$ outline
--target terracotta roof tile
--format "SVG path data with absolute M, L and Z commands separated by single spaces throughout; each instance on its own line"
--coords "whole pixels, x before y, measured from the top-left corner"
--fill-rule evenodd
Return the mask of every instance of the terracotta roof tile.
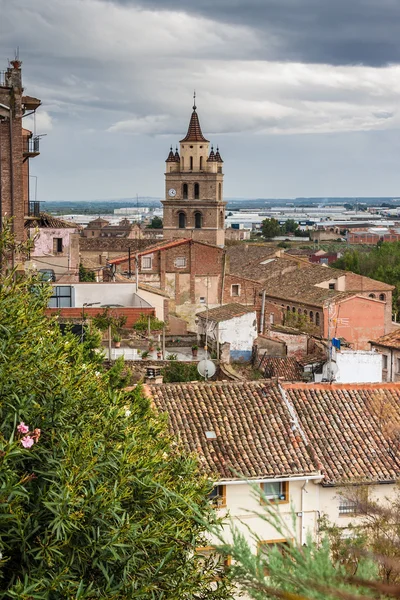
M 303 370 L 297 361 L 294 357 L 275 357 L 264 355 L 258 368 L 263 374 L 266 379 L 277 378 L 282 378 L 286 381 L 301 381 L 302 379 Z
M 196 313 L 196 315 L 200 317 L 206 319 L 207 317 L 210 321 L 219 322 L 226 321 L 231 319 L 235 317 L 241 316 L 248 313 L 255 312 L 255 309 L 252 307 L 246 306 L 236 303 L 231 303 L 222 306 L 207 310 Z
M 383 346 L 389 348 L 400 349 L 400 327 L 392 332 L 381 337 L 375 340 L 371 340 L 370 343 Z
M 26 217 L 24 224 L 25 228 L 57 228 L 57 229 L 64 228 L 69 228 L 79 230 L 83 228 L 76 223 L 71 222 L 58 218 L 46 213 L 41 213 L 38 217 L 34 216 L 30 217 Z
M 222 479 L 239 479 L 240 475 L 249 478 L 309 475 L 318 472 L 309 455 L 300 433 L 293 431 L 291 417 L 277 385 L 262 381 L 256 382 L 203 383 L 199 382 L 180 384 L 169 384 L 149 386 L 149 390 L 159 411 L 168 413 L 171 432 L 181 438 L 186 450 L 198 453 L 205 473 L 217 475 Z M 212 441 L 207 440 L 205 431 L 215 431 L 216 439 Z
M 201 142 L 199 141 L 205 142 L 209 141 L 203 136 L 198 116 L 194 106 L 189 125 L 188 130 L 186 136 L 179 142 Z
M 296 411 L 301 425 L 311 446 L 322 464 L 326 484 L 337 484 L 351 481 L 374 482 L 394 480 L 400 476 L 400 449 L 395 440 L 390 441 L 390 427 L 400 428 L 400 384 L 282 384 L 287 396 Z M 380 413 L 384 414 L 383 418 L 378 417 Z

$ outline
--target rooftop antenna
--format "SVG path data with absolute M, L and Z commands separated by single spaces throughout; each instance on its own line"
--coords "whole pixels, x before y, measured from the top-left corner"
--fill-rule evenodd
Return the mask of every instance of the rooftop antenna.
M 193 110 L 196 110 L 197 106 L 196 108 L 196 92 L 194 89 L 193 98 Z

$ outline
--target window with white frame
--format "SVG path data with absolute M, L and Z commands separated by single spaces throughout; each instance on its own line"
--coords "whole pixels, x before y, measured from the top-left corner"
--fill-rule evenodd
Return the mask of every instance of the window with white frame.
M 382 355 L 382 365 L 384 370 L 387 370 L 388 368 L 388 356 L 386 355 Z
M 206 302 L 206 298 L 204 297 L 200 297 L 199 299 L 200 303 L 205 304 Z
M 141 263 L 142 265 L 142 269 L 151 269 L 152 267 L 152 257 L 148 256 L 143 256 L 142 259 Z
M 240 296 L 240 285 L 238 284 L 232 284 L 231 289 L 231 295 L 232 297 L 236 297 Z
M 176 257 L 174 263 L 176 268 L 182 268 L 186 267 L 187 261 L 186 262 L 186 257 Z

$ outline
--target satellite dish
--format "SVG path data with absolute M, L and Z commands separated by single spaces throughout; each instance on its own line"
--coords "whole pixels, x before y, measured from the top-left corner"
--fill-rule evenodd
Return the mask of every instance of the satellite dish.
M 210 378 L 211 377 L 215 374 L 216 370 L 215 364 L 210 360 L 202 359 L 198 364 L 197 369 L 200 375 L 206 379 Z

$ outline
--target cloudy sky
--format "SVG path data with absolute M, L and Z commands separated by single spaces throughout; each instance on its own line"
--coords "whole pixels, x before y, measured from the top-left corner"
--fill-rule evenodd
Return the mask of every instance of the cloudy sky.
M 36 133 L 46 133 L 41 146 L 42 155 L 31 162 L 31 173 L 38 176 L 38 191 L 40 200 L 82 200 L 163 195 L 164 162 L 169 150 L 187 131 L 194 87 L 203 133 L 219 147 L 225 162 L 225 196 L 232 197 L 365 196 L 400 196 L 400 108 L 400 1 L 394 0 L 127 0 L 0 0 L 0 71 L 19 45 L 26 93 L 40 97 L 44 103 L 36 117 Z

